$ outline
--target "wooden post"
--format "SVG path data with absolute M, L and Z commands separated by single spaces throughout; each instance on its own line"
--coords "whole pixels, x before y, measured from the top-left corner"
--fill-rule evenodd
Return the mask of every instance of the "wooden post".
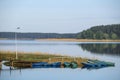
M 12 68 L 14 63 L 12 60 Z
M 29 65 L 32 69 L 32 62 L 30 62 Z
M 14 65 L 12 58 L 10 58 L 9 62 L 10 60 L 10 71 L 13 67 L 13 63 Z

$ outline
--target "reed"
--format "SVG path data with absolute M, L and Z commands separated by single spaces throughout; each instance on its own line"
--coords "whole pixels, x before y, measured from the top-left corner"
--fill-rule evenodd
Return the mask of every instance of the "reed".
M 0 60 L 6 60 L 10 61 L 9 60 L 15 61 L 25 61 L 38 62 L 42 61 L 49 62 L 49 63 L 52 62 L 58 62 L 56 61 L 63 62 L 68 62 L 75 61 L 79 63 L 87 60 L 87 59 L 79 57 L 75 57 L 77 58 L 65 55 L 56 54 L 52 54 L 37 52 L 38 53 L 34 52 L 36 53 L 24 52 L 18 52 L 18 59 L 16 60 L 15 57 L 15 55 L 16 57 L 15 52 L 7 51 L 0 51 Z
M 114 40 L 110 39 L 76 39 L 64 38 L 51 38 L 53 39 L 49 38 L 47 39 L 34 39 L 39 41 L 40 40 L 53 41 L 60 41 L 73 42 L 120 42 L 120 40 L 118 39 Z

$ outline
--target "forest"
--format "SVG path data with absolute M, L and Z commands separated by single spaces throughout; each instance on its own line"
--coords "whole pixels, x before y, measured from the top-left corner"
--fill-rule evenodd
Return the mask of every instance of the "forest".
M 67 38 L 82 39 L 114 39 L 112 40 L 116 39 L 120 39 L 120 24 L 113 24 L 111 25 L 104 25 L 94 26 L 89 29 L 83 31 L 78 33 L 65 33 L 61 34 L 57 33 L 33 33 L 27 32 L 25 33 L 21 32 L 17 32 L 17 38 L 22 39 L 33 39 L 48 38 Z M 11 39 L 15 38 L 15 32 L 0 32 L 0 38 L 6 38 Z
M 75 38 L 82 39 L 120 39 L 120 24 L 114 24 L 110 25 L 105 25 L 90 27 L 92 28 L 83 31 L 79 33 L 77 33 L 77 37 Z
M 20 39 L 38 39 L 43 38 L 41 39 L 52 38 L 76 38 L 76 34 L 65 34 L 51 33 L 25 33 L 17 32 L 17 38 Z M 15 38 L 15 32 L 0 32 L 0 38 L 6 38 L 11 39 Z

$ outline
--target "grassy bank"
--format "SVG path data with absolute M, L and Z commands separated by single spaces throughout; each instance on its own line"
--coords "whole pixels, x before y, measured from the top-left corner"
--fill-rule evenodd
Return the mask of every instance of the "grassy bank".
M 21 63 L 26 62 L 46 62 L 50 63 L 55 62 L 63 62 L 61 63 L 66 62 L 76 61 L 78 64 L 80 68 L 82 66 L 81 62 L 83 62 L 87 61 L 87 59 L 79 57 L 73 57 L 62 55 L 55 54 L 41 53 L 32 53 L 18 52 L 18 57 L 17 61 L 15 58 L 16 58 L 15 52 L 5 51 L 0 51 L 0 59 L 3 60 L 12 61 L 18 63 L 19 63 L 23 62 Z M 19 65 L 21 65 L 20 63 Z
M 54 54 L 56 55 L 52 54 L 45 53 L 37 52 L 31 53 L 33 52 L 29 53 L 31 52 L 18 52 L 18 59 L 17 60 L 25 61 L 39 61 L 44 60 L 55 57 L 64 57 L 61 55 Z M 11 60 L 9 59 L 13 60 L 16 60 L 16 52 L 15 54 L 15 52 L 7 51 L 0 51 L 0 59 L 3 60 Z
M 49 39 L 51 38 L 47 39 L 35 39 L 38 40 L 42 40 L 55 41 L 62 41 L 75 42 L 120 42 L 120 40 L 115 40 L 103 39 L 99 40 L 95 39 L 73 39 L 63 38 L 57 39 L 59 38 L 55 38 Z

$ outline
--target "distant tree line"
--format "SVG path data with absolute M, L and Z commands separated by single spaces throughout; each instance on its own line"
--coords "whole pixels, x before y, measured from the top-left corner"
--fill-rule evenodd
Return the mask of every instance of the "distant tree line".
M 91 27 L 91 28 L 78 33 L 67 33 L 63 34 L 53 33 L 23 33 L 21 32 L 17 33 L 17 37 L 20 39 L 24 38 L 25 39 L 32 39 L 47 38 L 70 38 L 85 39 L 120 39 L 120 24 L 115 24 L 113 25 L 104 25 Z M 0 38 L 7 38 L 11 39 L 15 38 L 15 32 L 0 32 Z
M 17 38 L 22 39 L 34 39 L 47 38 L 76 38 L 76 34 L 64 34 L 50 33 L 17 33 Z M 11 39 L 15 38 L 15 32 L 0 32 L 0 38 L 7 38 Z
M 89 29 L 83 31 L 77 34 L 77 38 L 82 39 L 120 39 L 120 24 L 116 24 L 112 25 L 106 25 L 96 26 Z

